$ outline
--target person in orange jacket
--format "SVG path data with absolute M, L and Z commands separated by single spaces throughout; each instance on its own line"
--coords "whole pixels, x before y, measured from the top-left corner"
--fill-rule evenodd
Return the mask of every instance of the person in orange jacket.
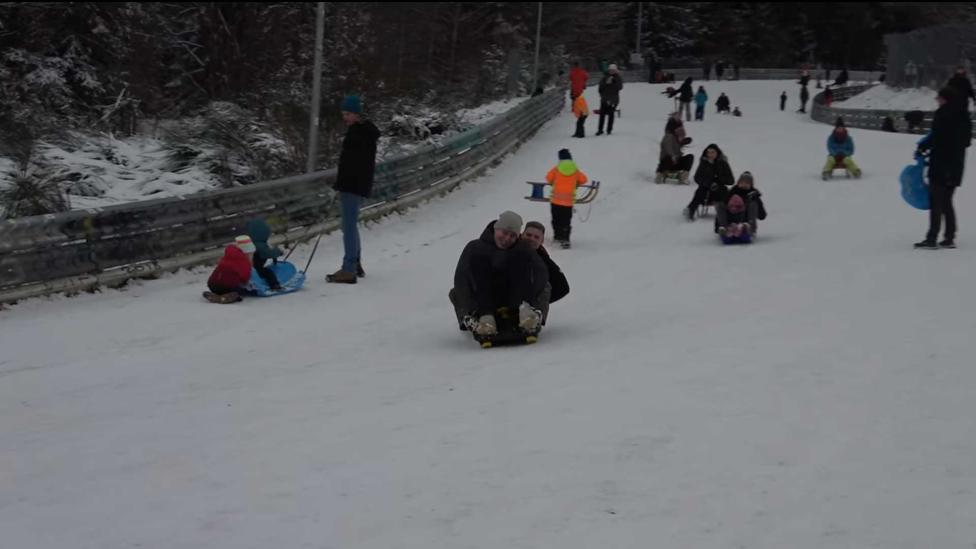
M 576 133 L 571 137 L 580 138 L 584 138 L 585 134 L 584 125 L 589 113 L 588 105 L 583 95 L 579 95 L 573 102 L 573 113 L 577 118 Z
M 570 247 L 571 222 L 577 187 L 588 182 L 588 178 L 576 165 L 568 149 L 561 149 L 558 153 L 559 163 L 548 172 L 546 179 L 553 187 L 550 199 L 554 240 L 559 243 L 564 250 Z
M 573 68 L 570 70 L 569 77 L 571 85 L 570 88 L 570 99 L 573 100 L 582 95 L 587 83 L 589 77 L 587 71 L 580 67 L 579 61 L 573 61 Z

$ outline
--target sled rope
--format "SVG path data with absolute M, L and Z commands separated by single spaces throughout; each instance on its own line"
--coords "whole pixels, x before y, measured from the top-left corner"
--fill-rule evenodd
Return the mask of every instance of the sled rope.
M 305 268 L 302 272 L 307 273 L 308 270 L 313 259 L 322 236 L 321 233 L 316 240 L 309 258 Z

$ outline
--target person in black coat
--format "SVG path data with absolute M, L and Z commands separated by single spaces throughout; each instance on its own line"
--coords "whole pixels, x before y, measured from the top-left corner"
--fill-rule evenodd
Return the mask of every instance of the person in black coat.
M 454 275 L 454 286 L 449 294 L 461 330 L 469 329 L 485 337 L 497 334 L 496 311 L 504 306 L 519 313 L 519 325 L 528 332 L 537 333 L 542 321 L 542 310 L 548 308 L 550 274 L 543 259 L 527 242 L 519 238 L 522 220 L 515 212 L 506 211 L 488 225 L 479 238 L 468 243 L 459 258 Z
M 787 95 L 786 91 L 783 91 L 780 97 L 780 110 L 784 112 L 785 108 L 787 100 Z
M 600 111 L 598 122 L 598 131 L 597 136 L 604 134 L 604 120 L 609 117 L 606 128 L 606 132 L 608 135 L 612 134 L 616 111 L 620 101 L 620 92 L 623 86 L 622 78 L 621 78 L 616 64 L 609 65 L 609 71 L 601 80 L 598 87 L 601 102 Z
M 343 100 L 341 108 L 343 119 L 348 128 L 343 140 L 336 177 L 335 188 L 339 193 L 341 209 L 344 252 L 342 267 L 334 273 L 326 276 L 327 282 L 355 284 L 358 278 L 364 275 L 361 263 L 361 245 L 358 228 L 358 219 L 363 200 L 371 196 L 374 178 L 377 143 L 380 133 L 374 124 L 362 117 L 362 106 L 358 96 L 348 96 Z
M 848 70 L 845 68 L 840 73 L 834 83 L 834 86 L 837 87 L 843 86 L 847 84 L 849 80 Z
M 950 78 L 946 85 L 946 86 L 955 88 L 959 93 L 963 100 L 964 105 L 968 110 L 968 103 L 970 99 L 976 101 L 976 93 L 964 67 L 957 67 L 955 74 Z
M 692 84 L 693 80 L 691 77 L 688 77 L 679 89 L 679 100 L 680 104 L 679 113 L 683 109 L 685 113 L 686 121 L 691 121 L 692 117 L 691 110 L 691 103 L 694 96 L 694 92 Z
M 965 164 L 965 151 L 971 143 L 972 125 L 966 106 L 968 100 L 954 87 L 945 87 L 938 94 L 939 107 L 934 114 L 930 135 L 918 146 L 922 153 L 928 152 L 928 171 L 930 202 L 930 225 L 925 240 L 916 244 L 916 248 L 935 249 L 939 247 L 955 248 L 956 219 L 952 199 L 956 188 L 961 185 Z M 946 217 L 945 238 L 942 242 L 936 243 L 943 217 Z
M 724 202 L 728 187 L 734 184 L 734 177 L 727 159 L 719 147 L 715 144 L 709 144 L 704 151 L 694 176 L 697 187 L 692 199 L 685 210 L 685 214 L 689 221 L 693 221 L 699 207 L 708 202 Z
M 724 112 L 729 114 L 731 111 L 731 105 L 730 100 L 725 93 L 721 93 L 719 98 L 717 99 L 716 104 L 717 112 L 720 113 Z
M 808 89 L 806 86 L 802 86 L 800 94 L 800 109 L 796 112 L 801 113 L 806 113 L 806 109 L 805 111 L 806 104 L 810 97 Z
M 546 264 L 549 276 L 548 299 L 543 309 L 543 320 L 541 324 L 545 325 L 548 314 L 548 305 L 557 301 L 568 295 L 570 290 L 567 278 L 558 265 L 552 259 L 543 245 L 545 236 L 545 227 L 540 221 L 528 221 L 520 239 L 525 241 L 536 251 Z
M 810 80 L 810 75 L 808 70 L 803 70 L 801 74 L 800 80 L 798 82 L 801 86 L 806 87 L 808 84 Z

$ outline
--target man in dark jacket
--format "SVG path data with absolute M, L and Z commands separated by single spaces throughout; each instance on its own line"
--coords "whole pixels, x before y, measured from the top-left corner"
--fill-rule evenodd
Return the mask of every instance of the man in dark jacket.
M 947 81 L 947 86 L 955 88 L 959 93 L 962 99 L 963 104 L 968 110 L 968 103 L 970 99 L 976 101 L 976 93 L 973 88 L 972 84 L 964 67 L 957 67 L 955 74 Z
M 686 121 L 691 121 L 691 103 L 694 97 L 694 92 L 692 84 L 693 81 L 691 77 L 688 77 L 679 89 L 679 100 L 680 104 L 679 113 L 684 109 Z
M 556 263 L 552 259 L 543 245 L 545 232 L 545 227 L 541 222 L 531 221 L 526 223 L 521 239 L 527 242 L 539 255 L 545 263 L 549 274 L 548 283 L 549 297 L 543 311 L 543 317 L 542 324 L 545 325 L 548 313 L 548 305 L 566 296 L 570 291 L 567 278 Z
M 603 131 L 605 118 L 609 117 L 606 134 L 612 134 L 614 124 L 615 114 L 620 101 L 620 92 L 623 86 L 622 79 L 615 64 L 610 64 L 608 74 L 604 75 L 599 84 L 598 89 L 601 101 L 597 136 L 602 135 Z
M 542 309 L 548 306 L 548 285 L 549 273 L 540 255 L 526 242 L 519 239 L 522 222 L 521 217 L 507 210 L 487 226 L 480 238 L 468 243 L 461 254 L 455 272 L 454 287 L 448 296 L 454 306 L 460 328 L 469 330 L 482 337 L 491 337 L 499 333 L 495 313 L 500 308 L 505 307 L 518 312 L 518 326 L 525 334 L 534 335 L 541 329 Z
M 801 86 L 800 97 L 800 109 L 796 112 L 801 113 L 806 113 L 805 107 L 810 96 L 807 86 Z
M 968 99 L 960 94 L 956 88 L 946 87 L 940 91 L 937 99 L 940 105 L 934 115 L 930 135 L 918 146 L 921 151 L 930 151 L 928 172 L 930 201 L 930 226 L 924 241 L 915 244 L 916 248 L 930 249 L 947 248 L 955 248 L 956 219 L 952 199 L 956 188 L 961 185 L 965 163 L 965 149 L 971 144 L 972 126 L 966 106 Z M 946 219 L 945 238 L 942 242 L 935 243 L 941 227 L 942 216 Z
M 344 249 L 344 257 L 341 269 L 326 277 L 327 282 L 353 284 L 357 283 L 357 278 L 365 275 L 361 265 L 361 246 L 358 228 L 358 218 L 363 199 L 371 197 L 374 175 L 377 143 L 380 133 L 374 124 L 362 117 L 362 105 L 358 96 L 346 96 L 341 105 L 343 120 L 348 127 L 342 146 L 337 173 L 335 187 L 340 195 Z
M 849 77 L 847 69 L 845 67 L 840 73 L 834 83 L 834 87 L 841 87 L 846 85 L 849 81 Z

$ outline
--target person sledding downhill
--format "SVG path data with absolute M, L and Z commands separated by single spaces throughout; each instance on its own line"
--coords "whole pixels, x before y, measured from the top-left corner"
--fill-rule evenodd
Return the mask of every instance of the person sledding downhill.
M 717 202 L 724 203 L 728 193 L 728 188 L 735 183 L 734 177 L 727 158 L 717 144 L 709 144 L 702 154 L 694 179 L 698 186 L 691 201 L 685 209 L 684 214 L 689 221 L 693 221 L 699 209 L 704 206 Z
M 727 200 L 716 202 L 716 232 L 724 243 L 750 243 L 758 231 L 758 220 L 764 220 L 767 216 L 761 194 L 753 185 L 754 180 L 752 174 L 747 171 L 741 174 L 735 186 L 728 192 Z
M 546 264 L 535 249 L 519 238 L 523 219 L 514 212 L 506 211 L 487 226 L 480 238 L 468 243 L 459 258 L 454 277 L 454 287 L 449 294 L 461 330 L 471 332 L 475 340 L 485 348 L 498 344 L 536 342 L 542 327 L 543 310 L 547 308 L 550 294 L 549 273 Z
M 853 160 L 853 156 L 855 148 L 853 140 L 849 134 L 844 124 L 843 119 L 838 118 L 835 124 L 835 128 L 827 140 L 827 148 L 829 155 L 822 172 L 822 179 L 827 180 L 831 178 L 833 170 L 840 168 L 845 169 L 848 175 L 857 178 L 861 177 L 861 170 Z
M 694 162 L 694 157 L 690 154 L 681 155 L 682 147 L 691 143 L 691 138 L 686 137 L 683 125 L 679 119 L 671 118 L 666 126 L 665 133 L 660 145 L 659 163 L 656 172 L 655 183 L 661 184 L 667 181 L 676 179 L 679 183 L 687 184 L 689 174 Z
M 558 153 L 559 163 L 546 174 L 546 181 L 552 185 L 552 193 L 550 197 L 551 210 L 554 239 L 564 249 L 570 248 L 571 223 L 576 196 L 577 187 L 588 182 L 587 176 L 581 171 L 573 160 L 570 151 L 562 148 Z

